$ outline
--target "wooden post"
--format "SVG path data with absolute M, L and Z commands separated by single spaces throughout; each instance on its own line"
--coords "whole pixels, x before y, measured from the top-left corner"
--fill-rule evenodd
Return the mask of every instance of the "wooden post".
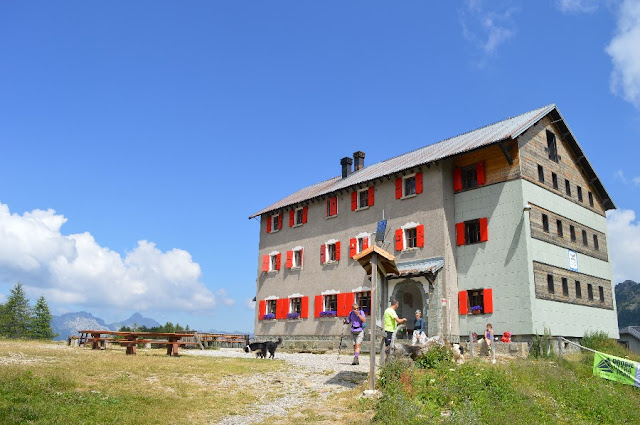
M 469 335 L 469 340 L 470 344 L 469 349 L 471 357 L 471 359 L 474 359 L 475 351 L 474 347 L 475 343 L 472 332 L 470 332 Z
M 377 286 L 378 276 L 378 270 L 377 266 L 378 262 L 378 254 L 374 251 L 371 258 L 371 278 L 372 282 L 371 295 L 370 318 L 372 322 L 370 340 L 370 367 L 369 390 L 373 391 L 375 388 L 375 373 L 376 351 L 375 347 L 376 333 L 378 299 L 378 290 Z M 381 351 L 381 364 L 384 358 L 384 344 Z
M 559 359 L 562 359 L 562 354 L 563 356 L 562 349 L 562 338 L 560 337 L 558 337 L 558 355 Z

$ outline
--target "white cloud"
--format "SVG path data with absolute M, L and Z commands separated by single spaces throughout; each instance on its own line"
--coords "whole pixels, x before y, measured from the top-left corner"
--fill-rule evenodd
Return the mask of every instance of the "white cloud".
M 216 296 L 200 281 L 201 269 L 188 252 L 180 249 L 174 249 L 164 252 L 157 248 L 153 242 L 140 240 L 135 248 L 124 256 L 98 244 L 90 233 L 63 235 L 60 228 L 68 219 L 52 210 L 36 210 L 22 214 L 11 214 L 7 205 L 0 203 L 0 281 L 12 284 L 22 280 L 26 290 L 45 295 L 49 303 L 61 305 L 80 305 L 84 307 L 118 308 L 145 310 L 194 311 L 212 309 L 216 304 Z M 222 302 L 227 305 L 234 302 L 222 292 Z
M 608 246 L 613 272 L 613 282 L 616 284 L 628 279 L 640 282 L 640 264 L 638 260 L 640 257 L 640 223 L 636 218 L 634 210 L 613 210 L 608 212 L 607 216 L 608 238 Z
M 466 8 L 461 10 L 459 14 L 464 37 L 470 42 L 478 48 L 486 55 L 491 55 L 495 54 L 499 46 L 503 44 L 515 35 L 515 25 L 512 16 L 517 9 L 509 8 L 501 12 L 487 9 L 482 0 L 468 0 L 466 4 Z
M 595 12 L 598 8 L 598 0 L 558 0 L 556 4 L 559 10 L 564 13 L 591 13 Z
M 621 96 L 626 100 L 640 108 L 640 0 L 624 0 L 618 10 L 616 34 L 606 49 L 613 63 L 613 69 L 611 75 L 610 86 L 613 93 Z
M 224 289 L 220 289 L 216 291 L 216 296 L 219 302 L 220 302 L 226 306 L 232 306 L 237 302 L 233 299 L 229 297 L 228 292 Z
M 629 182 L 624 174 L 623 170 L 620 169 L 616 171 L 614 175 L 614 178 L 620 181 L 625 184 Z
M 249 309 L 255 311 L 256 302 L 251 298 L 246 298 L 245 301 L 245 306 Z

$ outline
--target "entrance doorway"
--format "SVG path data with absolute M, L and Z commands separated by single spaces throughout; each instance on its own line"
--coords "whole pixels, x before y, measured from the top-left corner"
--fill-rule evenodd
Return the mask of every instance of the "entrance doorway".
M 427 321 L 428 315 L 428 300 L 422 283 L 411 279 L 406 279 L 394 287 L 393 293 L 392 297 L 399 301 L 399 305 L 397 313 L 400 318 L 407 318 L 406 328 L 407 332 L 404 333 L 403 337 L 410 338 L 413 332 L 415 316 L 415 311 L 420 310 L 423 318 Z

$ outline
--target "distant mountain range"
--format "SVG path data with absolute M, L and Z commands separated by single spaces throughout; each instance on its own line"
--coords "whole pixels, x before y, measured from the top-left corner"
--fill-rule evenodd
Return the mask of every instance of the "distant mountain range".
M 631 325 L 640 325 L 640 284 L 630 280 L 625 281 L 615 286 L 615 295 L 618 318 L 618 325 L 620 329 Z
M 76 335 L 79 330 L 88 329 L 117 330 L 124 326 L 130 327 L 134 325 L 139 326 L 154 327 L 162 325 L 153 319 L 144 317 L 139 313 L 135 313 L 130 317 L 123 321 L 110 324 L 106 324 L 104 320 L 100 319 L 85 311 L 80 312 L 68 313 L 58 316 L 53 316 L 52 321 L 52 328 L 54 332 L 58 334 L 55 340 L 65 340 L 71 335 Z

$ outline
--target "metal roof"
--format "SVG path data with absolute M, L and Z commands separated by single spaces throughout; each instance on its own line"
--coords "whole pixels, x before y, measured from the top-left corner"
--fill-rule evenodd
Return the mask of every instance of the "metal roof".
M 444 263 L 443 257 L 436 257 L 428 259 L 422 259 L 396 263 L 398 271 L 400 272 L 400 277 L 404 277 L 410 275 L 426 274 L 428 273 L 435 274 L 443 267 Z
M 592 168 L 582 153 L 582 150 L 559 114 L 554 103 L 513 117 L 426 146 L 405 154 L 368 166 L 351 174 L 347 178 L 336 177 L 305 188 L 253 214 L 248 218 L 253 218 L 272 211 L 292 206 L 311 199 L 387 176 L 429 163 L 502 141 L 516 138 L 549 113 L 555 111 L 558 118 L 567 130 L 569 142 L 576 150 L 577 157 L 582 156 L 581 163 L 587 172 L 595 176 L 594 184 L 603 200 L 608 199 L 614 209 L 615 208 Z

